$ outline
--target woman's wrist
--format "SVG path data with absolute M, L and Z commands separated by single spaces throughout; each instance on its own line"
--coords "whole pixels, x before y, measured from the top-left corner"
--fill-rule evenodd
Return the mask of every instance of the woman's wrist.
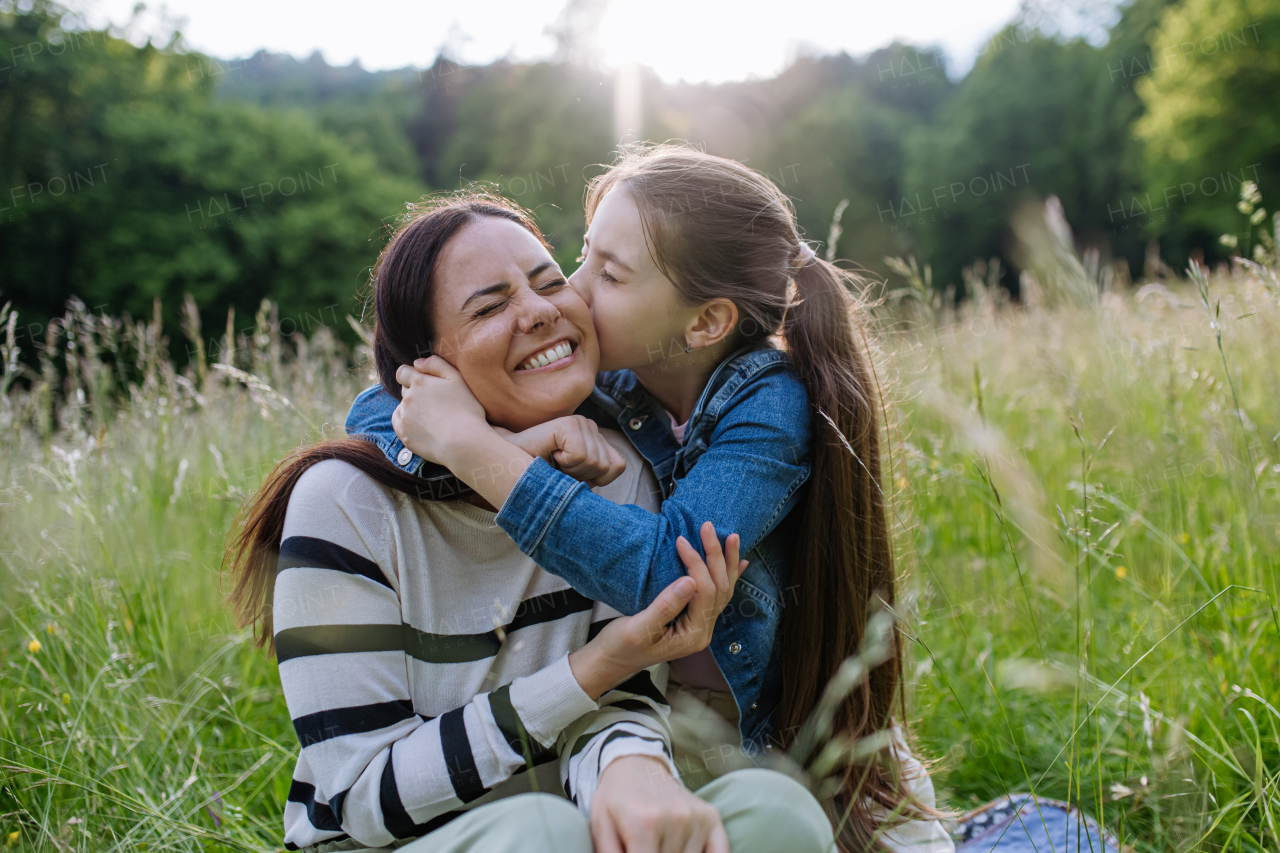
M 595 643 L 589 643 L 569 654 L 569 664 L 575 678 L 584 692 L 594 700 L 598 700 L 606 692 L 617 684 L 626 679 L 630 672 L 621 672 L 617 666 L 598 650 Z
M 668 765 L 662 759 L 652 755 L 643 754 L 620 755 L 606 764 L 599 777 L 597 791 L 603 784 L 606 777 L 611 769 L 619 768 L 610 778 L 614 778 L 625 774 L 638 768 L 642 768 L 646 778 L 652 782 L 655 775 L 669 779 L 674 779 Z

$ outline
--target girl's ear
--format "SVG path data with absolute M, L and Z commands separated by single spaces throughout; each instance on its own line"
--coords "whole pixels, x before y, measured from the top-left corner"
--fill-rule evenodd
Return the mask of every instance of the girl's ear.
M 709 347 L 719 343 L 728 338 L 736 328 L 739 316 L 737 307 L 732 300 L 725 298 L 717 298 L 705 303 L 686 331 L 686 339 L 691 349 L 699 349 Z

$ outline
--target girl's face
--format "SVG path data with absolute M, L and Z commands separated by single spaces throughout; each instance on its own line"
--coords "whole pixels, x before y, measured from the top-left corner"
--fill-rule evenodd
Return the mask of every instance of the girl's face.
M 625 185 L 613 188 L 599 203 L 584 240 L 582 263 L 569 282 L 587 304 L 600 344 L 600 370 L 641 369 L 684 353 L 685 331 L 698 315 L 700 307 L 684 305 L 674 284 L 657 268 L 645 239 L 638 207 Z
M 434 352 L 457 368 L 494 424 L 517 432 L 573 412 L 592 392 L 600 354 L 589 311 L 544 247 L 524 227 L 503 218 L 484 217 L 463 227 L 448 243 L 438 258 L 433 299 L 433 316 L 436 329 Z

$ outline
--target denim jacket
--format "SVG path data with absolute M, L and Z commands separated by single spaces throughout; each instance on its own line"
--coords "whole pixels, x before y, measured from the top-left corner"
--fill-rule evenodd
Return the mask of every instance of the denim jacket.
M 577 591 L 629 615 L 645 608 L 667 586 L 686 573 L 674 543 L 681 534 L 701 552 L 699 528 L 710 519 L 720 535 L 740 534 L 742 557 L 750 562 L 713 631 L 711 651 L 732 691 L 740 713 L 739 730 L 747 752 L 773 748 L 782 676 L 778 632 L 783 607 L 796 593 L 786 584 L 796 517 L 791 513 L 809 476 L 811 415 L 806 391 L 784 352 L 760 344 L 738 350 L 718 366 L 691 412 L 682 446 L 673 436 L 666 412 L 628 369 L 598 374 L 596 390 L 577 412 L 625 433 L 652 467 L 663 496 L 661 513 L 656 515 L 636 506 L 614 504 L 539 458 L 525 470 L 495 520 L 538 565 L 568 581 Z M 357 396 L 346 421 L 346 432 L 372 440 L 401 468 L 424 478 L 423 496 L 439 500 L 471 491 L 441 466 L 428 463 L 403 446 L 390 424 L 397 400 L 377 385 Z

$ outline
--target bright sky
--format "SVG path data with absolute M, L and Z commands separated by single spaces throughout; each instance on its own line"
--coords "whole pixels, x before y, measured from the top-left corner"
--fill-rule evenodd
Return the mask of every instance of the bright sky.
M 966 71 L 989 38 L 1016 15 L 1020 0 L 756 0 L 752 2 L 716 0 L 599 0 L 605 10 L 599 28 L 600 59 L 608 68 L 632 60 L 651 67 L 666 81 L 713 82 L 773 76 L 798 53 L 846 51 L 857 57 L 897 39 L 921 46 L 941 46 L 949 58 L 952 75 Z M 505 55 L 521 60 L 547 57 L 556 45 L 545 29 L 557 19 L 568 0 L 360 0 L 170 0 L 151 4 L 134 28 L 133 37 L 180 29 L 191 47 L 221 58 L 244 58 L 260 48 L 304 57 L 319 49 L 330 64 L 345 65 L 356 59 L 369 70 L 429 65 L 442 45 L 450 43 L 452 58 L 465 63 L 486 63 Z M 72 6 L 85 10 L 95 25 L 128 23 L 136 0 L 73 0 Z

